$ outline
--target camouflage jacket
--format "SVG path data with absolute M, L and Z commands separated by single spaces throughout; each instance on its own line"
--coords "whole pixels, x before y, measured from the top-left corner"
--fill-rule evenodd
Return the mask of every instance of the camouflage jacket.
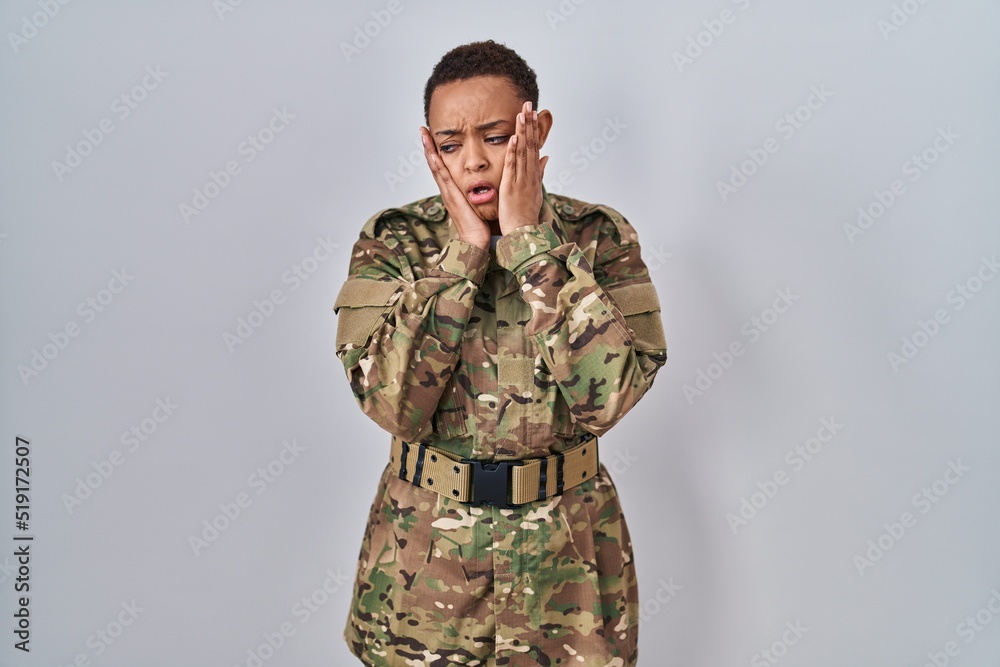
M 347 277 L 333 307 L 338 316 L 336 349 L 360 409 L 388 432 L 408 441 L 419 441 L 471 459 L 500 460 L 543 456 L 567 449 L 585 434 L 603 435 L 646 393 L 667 356 L 657 294 L 641 256 L 637 230 L 614 209 L 547 192 L 544 188 L 538 225 L 517 228 L 486 250 L 460 239 L 439 195 L 378 212 L 366 222 L 353 248 Z M 512 509 L 468 505 L 393 476 L 387 463 L 372 503 L 358 561 L 351 607 L 343 635 L 353 653 L 370 665 L 578 665 L 582 667 L 626 667 L 637 660 L 638 590 L 631 541 L 613 482 L 602 463 L 597 475 L 559 495 Z

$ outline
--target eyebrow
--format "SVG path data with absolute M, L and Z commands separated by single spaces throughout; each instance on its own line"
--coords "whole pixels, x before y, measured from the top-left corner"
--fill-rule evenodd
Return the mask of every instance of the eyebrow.
M 476 130 L 482 131 L 494 128 L 500 124 L 509 123 L 510 121 L 503 119 L 499 119 L 487 123 L 476 126 Z M 461 134 L 460 130 L 452 129 L 447 129 L 434 132 L 435 136 L 438 135 L 453 136 L 451 135 Z

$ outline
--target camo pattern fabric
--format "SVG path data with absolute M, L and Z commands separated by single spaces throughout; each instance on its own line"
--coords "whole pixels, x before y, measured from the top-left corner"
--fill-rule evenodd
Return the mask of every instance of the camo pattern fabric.
M 352 251 L 347 281 L 382 281 L 395 286 L 363 284 L 380 297 L 338 306 L 338 354 L 360 409 L 386 431 L 411 442 L 422 442 L 467 458 L 509 460 L 550 455 L 568 448 L 589 434 L 603 435 L 625 416 L 650 387 L 667 354 L 658 305 L 621 310 L 613 298 L 619 288 L 651 282 L 634 227 L 616 210 L 546 191 L 538 224 L 516 228 L 486 250 L 460 239 L 439 195 L 376 213 L 365 225 Z M 629 532 L 614 483 L 602 462 L 597 475 L 555 496 L 511 509 L 463 503 L 400 479 L 386 464 L 370 508 L 357 564 L 352 600 L 342 638 L 365 665 L 423 667 L 466 665 L 622 667 L 636 665 L 639 615 L 636 566 Z M 339 340 L 350 329 L 353 340 Z

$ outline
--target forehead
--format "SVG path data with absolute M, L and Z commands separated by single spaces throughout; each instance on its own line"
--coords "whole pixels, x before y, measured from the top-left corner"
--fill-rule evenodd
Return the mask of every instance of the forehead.
M 523 102 L 510 81 L 504 77 L 496 76 L 479 76 L 457 81 L 453 81 L 436 87 L 431 97 L 428 112 L 431 128 L 444 125 L 452 126 L 463 121 L 469 122 L 505 118 L 511 118 L 518 113 Z

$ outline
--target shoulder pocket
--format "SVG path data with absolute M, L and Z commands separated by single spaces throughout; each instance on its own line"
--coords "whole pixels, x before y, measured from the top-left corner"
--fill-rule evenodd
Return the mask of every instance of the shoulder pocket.
M 627 326 L 634 332 L 636 347 L 640 350 L 666 350 L 666 345 L 660 312 L 661 308 L 655 286 L 650 280 L 609 288 L 607 293 L 625 317 Z
M 382 316 L 395 301 L 394 297 L 406 283 L 399 279 L 386 280 L 358 277 L 350 277 L 344 283 L 334 303 L 333 310 L 338 316 L 336 343 L 338 347 L 350 343 L 357 345 L 363 345 L 375 330 Z

